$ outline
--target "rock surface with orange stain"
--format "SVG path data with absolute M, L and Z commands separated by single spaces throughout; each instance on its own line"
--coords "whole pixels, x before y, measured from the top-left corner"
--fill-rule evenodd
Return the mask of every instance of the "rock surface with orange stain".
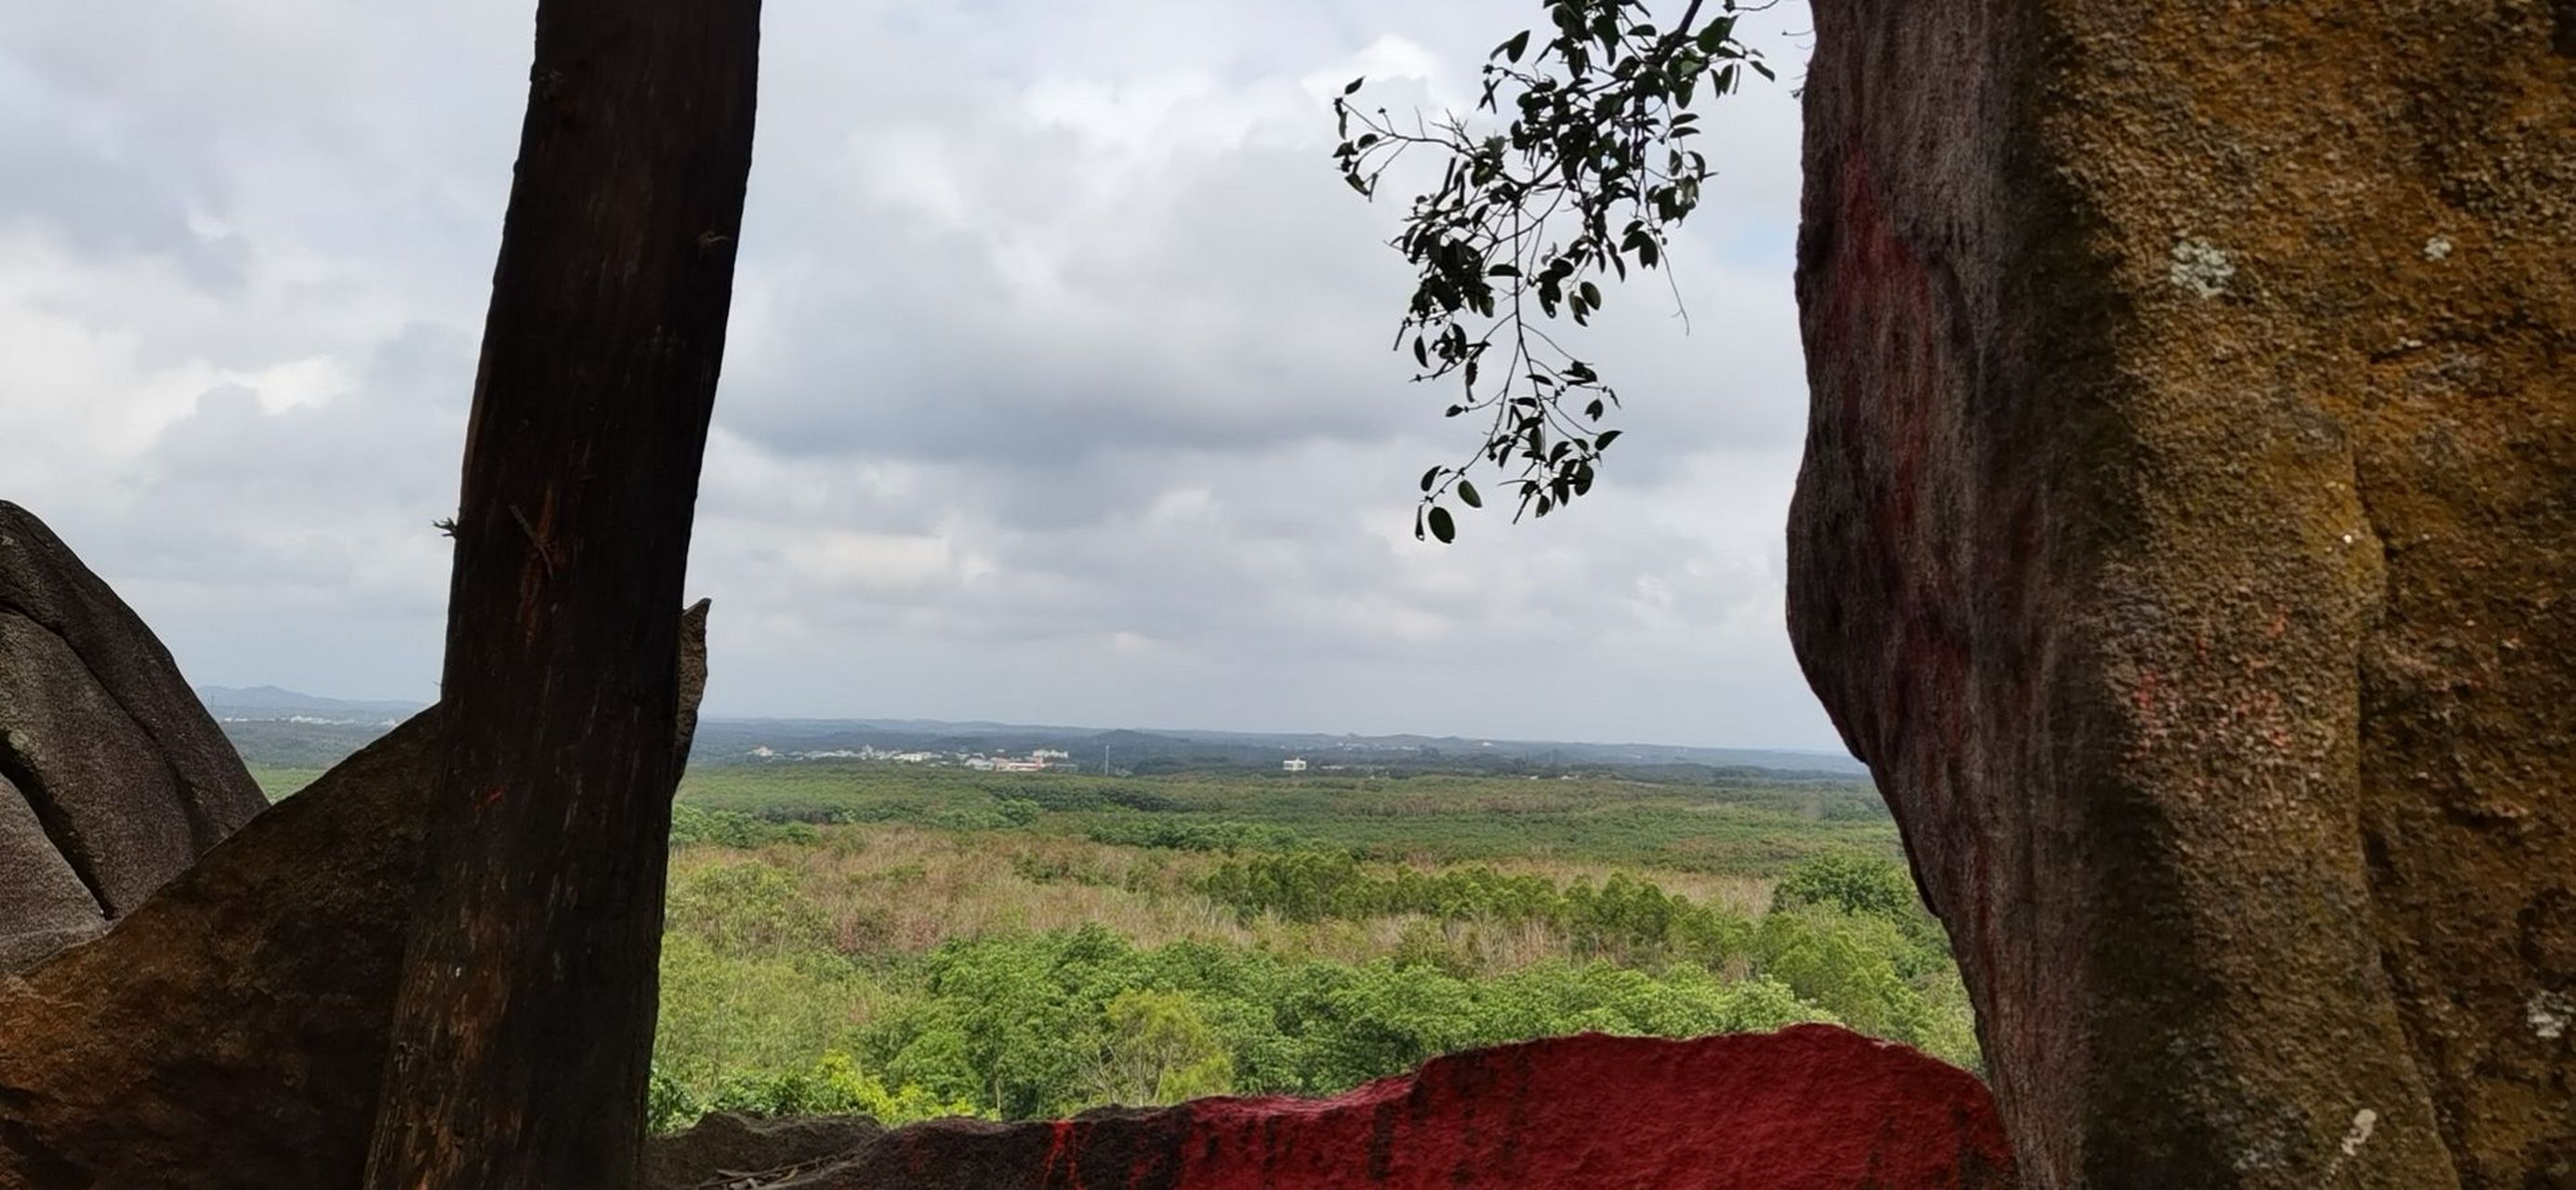
M 2025 1180 L 2037 1186 L 2576 1186 L 2576 6 L 2557 0 L 2143 4 L 2102 0 L 1816 0 L 1798 285 L 1813 415 L 1790 531 L 1791 633 L 1810 679 L 1897 812 L 1920 883 L 1954 939 Z
M 732 1183 L 713 1177 L 720 1171 L 652 1161 L 652 1190 L 723 1184 L 790 1190 L 1446 1190 L 1456 1187 L 1612 1190 L 1994 1190 L 2012 1185 L 2011 1163 L 1989 1095 L 1975 1077 L 1912 1051 L 1828 1026 L 1797 1026 L 1775 1034 L 1719 1036 L 1685 1041 L 1579 1035 L 1437 1057 L 1418 1070 L 1327 1099 L 1217 1098 L 1153 1110 L 1108 1110 L 1055 1122 L 934 1121 L 874 1136 L 836 1159 L 781 1141 L 777 1153 L 800 1167 L 766 1175 L 736 1167 Z M 736 1143 L 747 1131 L 739 1120 L 705 1123 Z M 749 1156 L 737 1143 L 718 1150 L 737 1163 Z

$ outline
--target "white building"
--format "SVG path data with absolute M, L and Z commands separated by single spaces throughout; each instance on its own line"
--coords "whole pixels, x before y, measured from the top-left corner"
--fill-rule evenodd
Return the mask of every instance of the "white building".
M 1291 773 L 1304 772 L 1308 767 L 1308 762 L 1301 758 L 1293 758 L 1282 761 L 1282 771 Z

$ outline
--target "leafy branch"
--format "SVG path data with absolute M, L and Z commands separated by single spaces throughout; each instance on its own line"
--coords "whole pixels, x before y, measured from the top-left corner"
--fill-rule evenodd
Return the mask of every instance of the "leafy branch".
M 1769 80 L 1775 74 L 1734 35 L 1739 14 L 1765 7 L 1721 0 L 1721 14 L 1697 25 L 1704 0 L 1692 0 L 1675 27 L 1657 28 L 1640 0 L 1547 0 L 1551 36 L 1531 53 L 1535 31 L 1525 29 L 1498 45 L 1484 63 L 1478 113 L 1513 115 L 1503 133 L 1477 133 L 1457 114 L 1399 122 L 1382 107 L 1366 112 L 1351 101 L 1366 79 L 1354 79 L 1333 102 L 1340 142 L 1333 155 L 1347 184 L 1372 199 L 1389 168 L 1415 150 L 1445 159 L 1440 187 L 1413 199 L 1393 244 L 1419 274 L 1394 345 L 1413 356 L 1417 382 L 1453 380 L 1460 390 L 1445 416 L 1483 418 L 1482 444 L 1459 465 L 1435 465 L 1422 476 L 1414 535 L 1451 542 L 1457 529 L 1445 498 L 1474 509 L 1484 503 L 1468 472 L 1489 462 L 1516 496 L 1515 516 L 1544 516 L 1590 491 L 1602 453 L 1622 432 L 1601 424 L 1620 397 L 1592 366 L 1559 344 L 1534 315 L 1586 325 L 1604 300 L 1597 280 L 1605 271 L 1624 281 L 1630 264 L 1654 270 L 1664 258 L 1668 231 L 1696 209 L 1710 165 L 1684 142 L 1701 131 L 1693 99 L 1736 91 L 1747 69 Z

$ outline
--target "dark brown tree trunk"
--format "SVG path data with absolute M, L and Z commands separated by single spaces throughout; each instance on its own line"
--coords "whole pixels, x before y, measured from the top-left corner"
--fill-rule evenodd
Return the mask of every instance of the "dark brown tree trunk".
M 447 729 L 429 840 L 433 864 L 413 925 L 367 1174 L 371 1188 L 624 1187 L 633 1181 L 654 1016 L 673 760 L 676 627 L 696 490 L 721 358 L 753 132 L 758 0 L 539 0 L 531 88 L 468 430 L 442 694 Z

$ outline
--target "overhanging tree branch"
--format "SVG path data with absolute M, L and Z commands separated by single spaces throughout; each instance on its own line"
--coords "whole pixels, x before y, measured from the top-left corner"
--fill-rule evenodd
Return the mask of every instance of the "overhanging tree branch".
M 1423 474 L 1414 533 L 1452 541 L 1456 522 L 1443 499 L 1481 508 L 1483 499 L 1468 474 L 1484 463 L 1511 474 L 1504 486 L 1516 494 L 1515 515 L 1545 516 L 1591 490 L 1602 454 L 1621 432 L 1600 424 L 1620 398 L 1591 365 L 1560 346 L 1529 314 L 1586 325 L 1603 300 L 1597 278 L 1605 271 L 1624 280 L 1630 262 L 1651 270 L 1663 262 L 1669 231 L 1696 209 L 1710 163 L 1683 142 L 1699 133 L 1693 100 L 1736 91 L 1746 71 L 1772 78 L 1769 67 L 1735 36 L 1738 13 L 1763 8 L 1722 0 L 1722 15 L 1699 24 L 1704 0 L 1693 0 L 1672 28 L 1657 28 L 1641 0 L 1551 0 L 1545 5 L 1553 35 L 1531 55 L 1534 31 L 1524 30 L 1497 46 L 1483 67 L 1479 113 L 1514 113 L 1502 132 L 1480 134 L 1455 113 L 1403 125 L 1384 108 L 1366 112 L 1351 101 L 1366 80 L 1354 80 L 1333 103 L 1340 142 L 1332 155 L 1350 187 L 1373 198 L 1390 167 L 1416 149 L 1445 157 L 1439 188 L 1413 198 L 1394 243 L 1418 274 L 1396 341 L 1414 357 L 1417 381 L 1455 380 L 1460 392 L 1445 414 L 1481 418 L 1481 444 L 1461 463 L 1434 466 Z

